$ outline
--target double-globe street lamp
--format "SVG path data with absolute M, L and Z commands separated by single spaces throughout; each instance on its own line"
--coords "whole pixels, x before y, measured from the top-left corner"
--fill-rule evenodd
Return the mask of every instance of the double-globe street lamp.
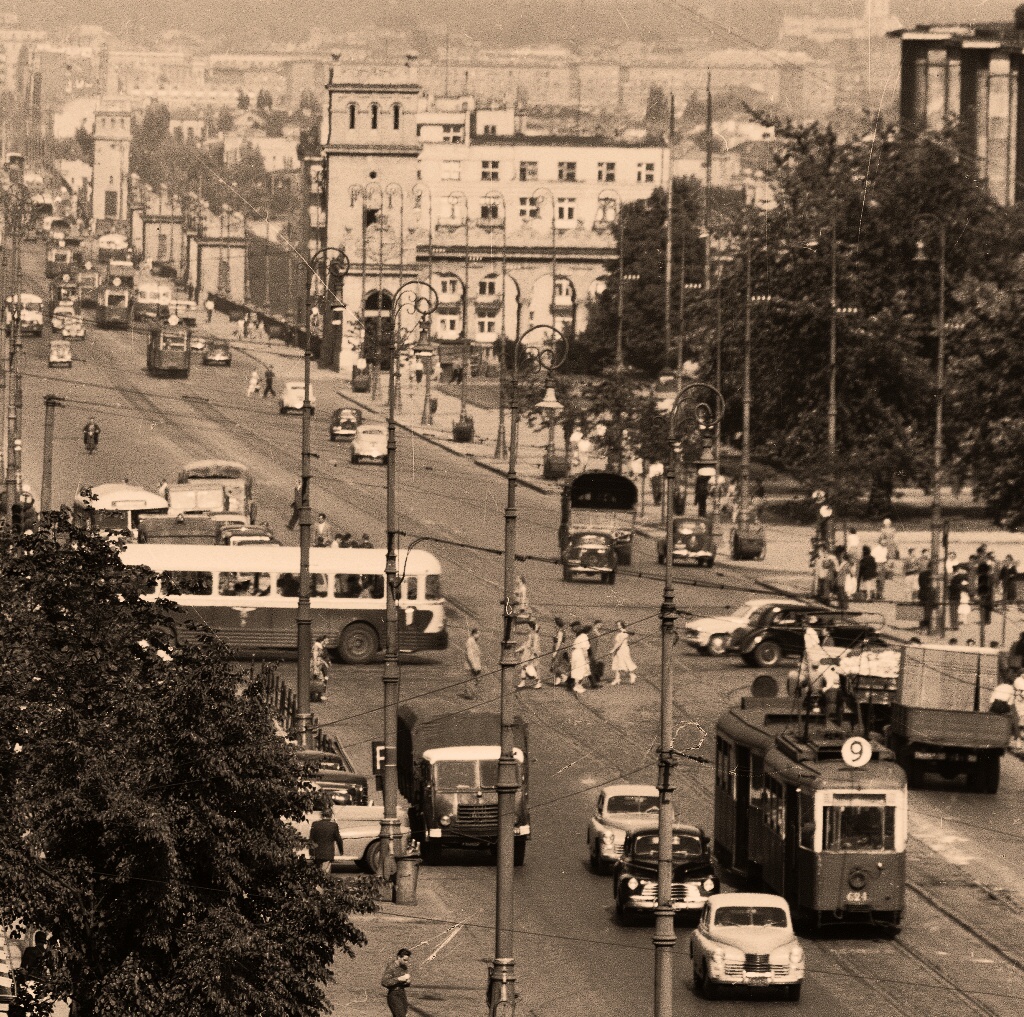
M 343 307 L 342 295 L 344 281 L 349 269 L 349 260 L 342 249 L 328 247 L 317 251 L 308 259 L 307 272 L 304 357 L 304 387 L 301 432 L 301 476 L 299 496 L 299 528 L 300 544 L 299 596 L 297 610 L 297 708 L 295 722 L 297 740 L 301 746 L 307 747 L 311 728 L 310 683 L 312 644 L 311 586 L 309 565 L 312 522 L 310 503 L 311 455 L 310 438 L 312 407 L 310 396 L 310 379 L 312 358 L 310 316 L 314 288 L 313 277 L 315 272 L 331 305 Z M 325 316 L 321 314 L 321 330 L 326 328 Z
M 401 352 L 414 336 L 421 342 L 429 342 L 431 316 L 438 306 L 438 295 L 431 284 L 413 278 L 398 288 L 391 302 L 391 334 L 389 346 L 389 371 L 386 482 L 386 541 L 385 577 L 386 595 L 385 644 L 383 673 L 384 717 L 383 801 L 384 815 L 381 824 L 381 839 L 384 849 L 381 855 L 381 875 L 389 877 L 393 874 L 400 838 L 400 825 L 398 817 L 397 752 L 398 711 L 400 688 L 398 598 L 401 582 L 397 566 L 398 537 L 396 487 L 397 473 L 397 443 L 396 412 Z
M 673 985 L 673 952 L 676 940 L 672 899 L 674 805 L 672 772 L 676 763 L 673 674 L 674 628 L 678 615 L 674 602 L 673 548 L 674 540 L 672 511 L 665 511 L 666 547 L 663 598 L 660 612 L 661 636 L 658 872 L 654 938 L 655 956 L 655 1017 L 669 1017 L 672 1013 Z M 666 457 L 666 491 L 675 491 L 676 460 L 684 456 L 676 456 L 676 443 L 688 435 L 699 440 L 701 452 L 698 460 L 704 464 L 712 460 L 717 475 L 718 463 L 713 450 L 715 430 L 724 412 L 724 400 L 717 388 L 704 383 L 691 383 L 683 387 L 676 396 L 668 416 L 669 453 Z
M 488 998 L 491 1015 L 514 1014 L 515 998 L 515 980 L 513 950 L 513 876 L 515 861 L 516 796 L 519 788 L 514 739 L 514 717 L 516 657 L 514 597 L 516 582 L 517 507 L 516 503 L 518 438 L 520 409 L 519 392 L 520 372 L 546 373 L 547 386 L 551 386 L 551 374 L 565 362 L 568 350 L 567 340 L 557 328 L 540 323 L 527 330 L 512 343 L 508 385 L 510 428 L 504 539 L 504 572 L 502 610 L 502 640 L 500 662 L 500 752 L 497 775 L 498 813 L 495 926 L 495 956 L 490 971 Z

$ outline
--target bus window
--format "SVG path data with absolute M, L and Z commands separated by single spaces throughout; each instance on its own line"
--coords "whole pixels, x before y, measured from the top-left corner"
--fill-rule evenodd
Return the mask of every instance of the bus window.
M 346 575 L 340 574 L 335 576 L 334 589 L 334 597 L 354 599 L 359 598 L 382 599 L 384 595 L 384 577 L 378 574 L 366 575 Z
M 276 595 L 291 598 L 298 598 L 300 594 L 300 578 L 298 573 L 282 573 L 277 577 L 276 588 Z M 310 592 L 311 597 L 327 597 L 327 576 L 323 574 L 310 574 L 311 585 Z
M 211 596 L 213 591 L 213 578 L 211 572 L 174 571 L 164 573 L 162 578 L 163 592 L 165 596 L 182 595 L 188 595 Z
M 442 600 L 441 585 L 441 578 L 439 574 L 428 574 L 425 578 L 425 599 L 433 601 Z
M 418 599 L 418 577 L 414 576 L 406 577 L 404 599 L 414 601 Z
M 264 596 L 269 594 L 271 589 L 270 577 L 268 573 L 225 573 L 220 574 L 219 578 L 218 591 L 222 596 Z

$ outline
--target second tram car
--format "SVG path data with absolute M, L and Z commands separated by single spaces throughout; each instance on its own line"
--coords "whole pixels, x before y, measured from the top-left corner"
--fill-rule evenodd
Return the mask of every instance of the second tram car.
M 721 715 L 716 728 L 716 758 L 714 848 L 717 862 L 725 869 L 788 899 L 796 921 L 815 927 L 861 924 L 877 925 L 892 936 L 899 932 L 904 905 L 908 802 L 906 777 L 889 749 L 872 742 L 870 759 L 861 766 L 848 766 L 840 753 L 848 735 L 825 725 L 818 715 L 803 715 L 799 699 L 750 699 Z
M 191 351 L 190 335 L 187 329 L 180 327 L 175 323 L 151 328 L 149 334 L 149 341 L 147 351 L 147 368 L 150 374 L 160 376 L 169 376 L 188 377 L 190 371 Z
M 127 279 L 114 275 L 98 292 L 96 307 L 96 325 L 102 328 L 129 328 L 131 324 L 133 287 L 131 279 Z

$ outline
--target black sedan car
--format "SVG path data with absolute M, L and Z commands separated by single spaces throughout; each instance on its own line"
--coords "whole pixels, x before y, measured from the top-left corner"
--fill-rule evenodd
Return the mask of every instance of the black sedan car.
M 635 830 L 627 835 L 621 859 L 615 864 L 613 886 L 616 913 L 621 919 L 646 913 L 652 914 L 657 906 L 659 831 L 656 822 L 649 826 Z M 719 884 L 711 854 L 709 840 L 701 828 L 688 825 L 674 825 L 672 855 L 673 859 L 672 904 L 675 913 L 699 914 L 709 897 L 719 891 Z
M 581 577 L 596 577 L 603 583 L 614 584 L 616 576 L 617 557 L 612 537 L 609 533 L 581 532 L 569 535 L 562 552 L 563 580 L 568 582 Z
M 841 611 L 819 605 L 808 604 L 804 605 L 768 605 L 750 619 L 748 624 L 734 632 L 730 646 L 748 666 L 759 667 L 773 666 L 786 658 L 801 658 L 804 652 L 804 636 L 807 628 L 815 628 L 824 646 L 827 642 L 837 647 L 848 648 L 879 638 L 875 627 L 860 614 Z

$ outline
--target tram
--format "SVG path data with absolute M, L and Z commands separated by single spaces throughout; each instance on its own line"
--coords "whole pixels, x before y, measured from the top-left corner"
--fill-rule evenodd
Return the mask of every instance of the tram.
M 96 325 L 102 328 L 130 328 L 132 315 L 133 284 L 131 279 L 113 275 L 99 290 L 96 303 Z
M 178 327 L 177 319 L 172 319 L 168 324 L 150 328 L 147 352 L 147 371 L 154 376 L 169 376 L 188 377 L 190 371 L 191 353 L 190 333 L 185 327 Z
M 104 265 L 114 262 L 129 260 L 129 245 L 127 237 L 118 233 L 108 233 L 99 237 L 96 246 L 98 263 Z
M 66 273 L 74 274 L 77 270 L 80 260 L 80 241 L 72 238 L 60 237 L 48 245 L 46 255 L 45 275 L 49 279 L 57 278 Z
M 76 279 L 79 291 L 79 298 L 82 306 L 89 307 L 96 307 L 103 282 L 103 275 L 100 270 L 95 267 L 91 261 L 86 261 L 83 269 L 77 273 Z
M 721 868 L 788 899 L 795 920 L 814 928 L 841 925 L 873 925 L 892 936 L 899 932 L 904 904 L 908 803 L 906 776 L 890 750 L 877 743 L 859 739 L 849 745 L 858 751 L 852 765 L 843 759 L 843 746 L 851 737 L 828 725 L 796 698 L 750 698 L 721 715 L 716 728 L 714 851 Z

